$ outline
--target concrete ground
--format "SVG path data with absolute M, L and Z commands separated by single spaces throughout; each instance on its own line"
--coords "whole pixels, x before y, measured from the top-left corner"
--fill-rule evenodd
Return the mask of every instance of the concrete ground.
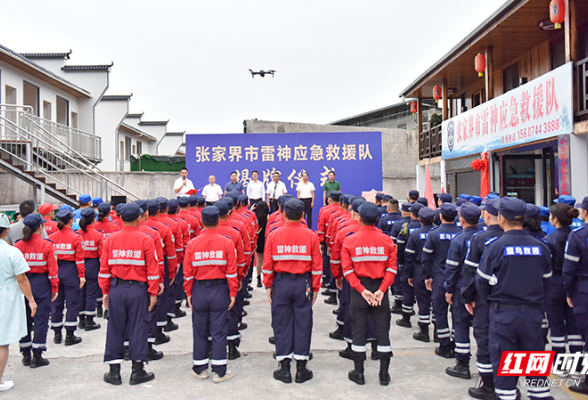
M 377 361 L 366 360 L 366 385 L 359 386 L 348 380 L 347 373 L 353 366 L 352 361 L 338 357 L 338 350 L 345 348 L 345 342 L 330 339 L 327 334 L 335 329 L 334 307 L 324 304 L 324 296 L 319 296 L 314 308 L 314 328 L 312 342 L 313 360 L 308 363 L 314 374 L 314 379 L 303 384 L 285 384 L 273 379 L 272 372 L 278 365 L 272 357 L 273 346 L 268 343 L 268 337 L 272 335 L 270 324 L 270 310 L 264 289 L 255 288 L 250 306 L 245 307 L 249 314 L 244 320 L 250 326 L 242 332 L 241 358 L 229 362 L 229 370 L 235 373 L 234 379 L 215 385 L 211 379 L 202 382 L 191 376 L 192 356 L 192 333 L 189 309 L 187 317 L 175 320 L 180 326 L 179 330 L 170 333 L 172 341 L 156 348 L 166 354 L 162 360 L 151 362 L 145 369 L 155 373 L 155 381 L 131 387 L 128 383 L 131 367 L 130 362 L 124 362 L 122 371 L 123 386 L 113 386 L 103 382 L 102 376 L 109 368 L 102 362 L 105 340 L 106 320 L 98 319 L 103 328 L 90 332 L 78 332 L 83 339 L 81 344 L 70 347 L 53 344 L 51 330 L 48 339 L 48 351 L 44 354 L 51 362 L 50 366 L 34 369 L 23 367 L 17 344 L 12 344 L 5 379 L 14 381 L 15 387 L 9 391 L 0 393 L 0 399 L 102 399 L 106 398 L 191 399 L 270 399 L 392 399 L 419 400 L 470 399 L 466 389 L 475 385 L 476 379 L 464 380 L 447 376 L 443 370 L 456 362 L 438 357 L 434 353 L 435 344 L 418 342 L 412 339 L 412 333 L 417 331 L 415 316 L 412 329 L 398 327 L 394 322 L 398 316 L 392 315 L 391 341 L 394 353 L 390 370 L 392 381 L 388 387 L 379 386 Z M 556 387 L 551 393 L 557 400 L 587 397 L 572 394 Z M 475 373 L 475 361 L 471 368 Z

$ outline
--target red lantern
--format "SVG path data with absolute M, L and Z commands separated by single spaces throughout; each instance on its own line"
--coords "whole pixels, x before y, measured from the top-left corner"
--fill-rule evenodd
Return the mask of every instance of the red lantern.
M 480 53 L 475 57 L 475 69 L 478 73 L 478 77 L 482 77 L 484 72 L 486 69 L 486 61 L 485 56 Z
M 441 89 L 437 84 L 433 89 L 433 99 L 434 97 L 436 104 L 440 98 L 441 100 L 442 95 L 441 93 Z
M 555 24 L 555 29 L 561 29 L 561 25 L 565 19 L 565 0 L 552 0 L 549 6 L 550 14 L 550 18 L 551 22 Z
M 416 101 L 413 101 L 411 104 L 411 111 L 414 116 L 416 114 L 418 110 L 418 106 Z

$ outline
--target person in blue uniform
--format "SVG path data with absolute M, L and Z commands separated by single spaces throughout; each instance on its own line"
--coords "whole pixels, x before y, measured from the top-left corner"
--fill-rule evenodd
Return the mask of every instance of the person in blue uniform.
M 425 286 L 421 262 L 422 250 L 428 234 L 433 227 L 434 211 L 427 207 L 419 209 L 419 219 L 422 225 L 419 229 L 411 233 L 407 242 L 405 252 L 405 264 L 404 266 L 409 284 L 414 287 L 418 309 L 418 324 L 420 331 L 413 334 L 413 339 L 425 342 L 430 342 L 429 333 L 428 329 L 431 322 L 431 293 Z
M 381 206 L 379 210 L 380 215 L 379 218 L 380 221 L 388 215 L 388 206 L 389 202 L 394 198 L 390 195 L 386 194 L 382 196 L 382 201 Z
M 569 205 L 570 207 L 574 207 L 576 203 L 576 198 L 570 195 L 562 195 L 557 198 L 556 200 L 555 198 L 554 203 L 563 203 Z M 572 225 L 571 224 L 572 229 L 576 229 L 580 227 L 584 226 L 585 222 L 578 218 L 574 218 Z
M 567 299 L 569 306 L 573 308 L 573 312 L 584 342 L 584 353 L 588 353 L 588 229 L 584 226 L 572 231 L 569 235 L 565 251 L 562 275 L 567 293 Z M 588 196 L 583 199 L 582 203 L 577 205 L 580 209 L 580 217 L 584 222 L 588 222 Z M 588 394 L 588 379 L 577 386 L 571 386 L 570 390 L 577 393 Z
M 527 202 L 525 217 L 523 226 L 525 231 L 530 235 L 537 238 L 544 238 L 546 234 L 541 228 L 540 210 L 538 206 Z
M 464 281 L 462 273 L 463 267 L 473 235 L 480 231 L 477 226 L 481 213 L 480 208 L 473 202 L 469 202 L 458 208 L 459 220 L 464 230 L 452 240 L 447 257 L 445 274 L 446 278 L 445 285 L 447 303 L 451 305 L 454 332 L 456 365 L 445 370 L 448 375 L 465 379 L 471 379 L 469 364 L 471 355 L 470 350 L 470 327 L 473 316 L 466 310 L 461 291 Z
M 398 220 L 394 225 L 390 233 L 390 237 L 391 237 L 395 244 L 397 244 L 398 237 L 402 228 L 404 224 L 410 222 L 411 218 L 410 208 L 415 201 L 416 203 L 416 198 L 414 202 L 407 203 L 403 203 L 401 209 L 402 219 Z M 391 308 L 391 313 L 396 314 L 402 314 L 402 303 L 403 299 L 402 294 L 402 285 L 400 279 L 396 279 L 390 288 L 394 303 Z M 402 265 L 397 265 L 398 270 L 402 269 Z M 418 191 L 417 193 L 417 199 L 418 197 Z M 398 257 L 397 260 L 398 263 Z
M 437 202 L 437 209 L 434 211 L 435 215 L 434 224 L 438 226 L 441 225 L 441 221 L 439 215 L 440 215 L 440 211 L 439 206 L 440 208 L 443 203 L 452 203 L 453 199 L 453 198 L 450 194 L 446 193 L 442 193 L 438 195 Z
M 418 190 L 410 190 L 409 192 L 408 199 L 409 203 L 413 203 L 417 201 L 420 196 L 420 195 Z
M 378 227 L 383 231 L 389 234 L 391 234 L 392 229 L 394 225 L 397 221 L 402 219 L 402 216 L 399 211 L 399 205 L 398 200 L 392 199 L 388 202 L 387 209 L 387 213 L 385 217 L 380 219 L 378 223 Z
M 495 391 L 499 399 L 515 399 L 517 395 L 516 389 L 518 377 L 497 375 L 501 359 L 504 351 L 544 351 L 544 343 L 541 328 L 543 316 L 542 310 L 552 274 L 551 252 L 544 242 L 528 235 L 523 229 L 526 208 L 525 201 L 511 197 L 506 197 L 500 200 L 499 211 L 499 222 L 504 231 L 503 235 L 488 245 L 478 269 L 476 279 L 476 286 L 479 296 L 488 303 L 490 328 L 489 335 L 490 352 L 494 375 Z M 527 394 L 530 399 L 552 399 L 545 377 L 528 377 L 529 386 Z
M 450 329 L 448 323 L 448 304 L 445 297 L 446 292 L 444 287 L 445 279 L 445 264 L 451 240 L 460 233 L 462 229 L 456 226 L 455 221 L 457 214 L 457 209 L 455 205 L 445 203 L 440 208 L 440 216 L 442 223 L 439 227 L 432 229 L 429 233 L 423 248 L 422 259 L 423 272 L 427 289 L 431 290 L 432 294 L 433 309 L 439 341 L 439 347 L 435 349 L 435 354 L 445 358 L 453 358 L 453 351 L 450 338 Z
M 541 229 L 548 235 L 554 232 L 555 232 L 556 228 L 550 223 L 550 210 L 548 207 L 540 206 L 539 209 L 540 209 Z
M 409 238 L 410 234 L 419 229 L 422 225 L 418 217 L 419 211 L 425 207 L 420 203 L 413 203 L 410 209 L 411 220 L 403 225 L 402 229 L 397 238 L 397 264 L 402 267 L 398 272 L 397 279 L 401 281 L 402 299 L 402 318 L 397 320 L 396 321 L 396 325 L 404 327 L 411 328 L 412 326 L 410 318 L 414 313 L 414 304 L 415 294 L 414 287 L 408 283 L 408 278 L 405 263 L 405 254 L 406 244 Z

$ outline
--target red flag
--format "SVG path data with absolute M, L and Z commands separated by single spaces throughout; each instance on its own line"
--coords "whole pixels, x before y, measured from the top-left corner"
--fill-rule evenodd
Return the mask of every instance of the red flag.
M 433 192 L 431 179 L 429 167 L 427 161 L 425 168 L 425 197 L 428 201 L 428 205 L 431 209 L 436 210 L 437 206 L 436 208 L 435 200 Z

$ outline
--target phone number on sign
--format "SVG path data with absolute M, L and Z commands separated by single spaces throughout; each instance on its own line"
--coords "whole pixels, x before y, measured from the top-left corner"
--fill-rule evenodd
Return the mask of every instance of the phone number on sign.
M 545 123 L 530 127 L 521 129 L 513 133 L 502 136 L 501 140 L 503 145 L 506 144 L 519 142 L 519 141 L 536 136 L 553 132 L 560 130 L 560 122 L 558 118 L 553 120 Z

